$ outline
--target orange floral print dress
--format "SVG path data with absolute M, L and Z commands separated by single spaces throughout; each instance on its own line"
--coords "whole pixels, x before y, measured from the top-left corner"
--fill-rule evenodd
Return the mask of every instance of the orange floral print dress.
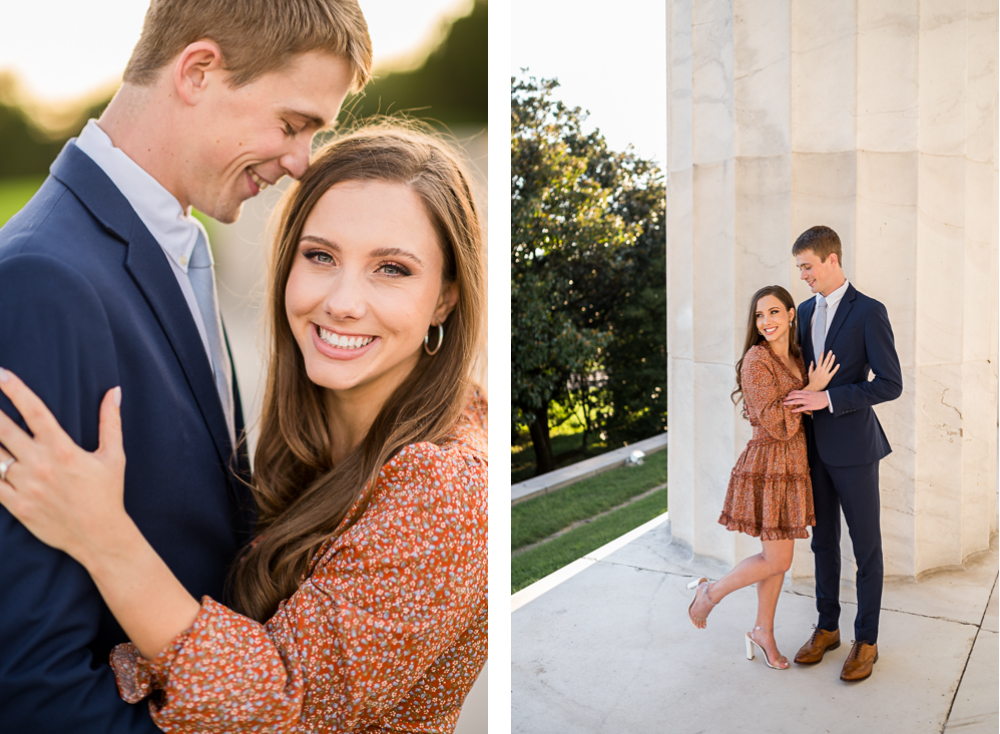
M 148 696 L 153 720 L 164 732 L 452 732 L 464 700 L 487 658 L 487 479 L 486 402 L 476 397 L 447 443 L 408 445 L 380 470 L 369 505 L 355 525 L 319 549 L 307 579 L 264 625 L 240 615 L 205 596 L 196 621 L 154 660 L 146 661 L 131 644 L 117 646 L 111 660 L 122 697 L 133 704 Z
M 792 374 L 765 343 L 751 348 L 745 355 L 741 369 L 743 395 L 754 434 L 733 468 L 720 521 L 729 530 L 738 531 L 767 540 L 777 540 L 809 537 L 806 527 L 815 525 L 813 500 L 802 414 L 793 412 L 782 403 L 789 391 L 802 389 L 806 383 Z M 801 375 L 807 375 L 800 356 L 797 363 Z

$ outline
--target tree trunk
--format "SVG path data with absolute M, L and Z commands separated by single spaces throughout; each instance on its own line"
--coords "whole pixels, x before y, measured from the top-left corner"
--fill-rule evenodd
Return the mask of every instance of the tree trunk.
M 540 410 L 535 411 L 535 420 L 530 424 L 529 428 L 536 459 L 536 476 L 555 470 L 555 464 L 552 452 L 548 423 L 548 405 Z

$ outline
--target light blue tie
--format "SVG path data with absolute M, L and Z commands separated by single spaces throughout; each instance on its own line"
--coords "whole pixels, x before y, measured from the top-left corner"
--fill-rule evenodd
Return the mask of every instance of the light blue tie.
M 222 405 L 231 442 L 234 441 L 234 408 L 231 364 L 224 340 L 222 325 L 217 303 L 217 296 L 212 257 L 204 234 L 199 226 L 198 236 L 188 267 L 188 276 L 196 298 L 208 339 L 209 353 L 216 386 Z
M 815 364 L 818 366 L 821 360 L 824 350 L 826 334 L 827 312 L 827 303 L 825 297 L 821 296 L 818 299 L 818 306 L 813 325 L 812 339 L 813 341 Z

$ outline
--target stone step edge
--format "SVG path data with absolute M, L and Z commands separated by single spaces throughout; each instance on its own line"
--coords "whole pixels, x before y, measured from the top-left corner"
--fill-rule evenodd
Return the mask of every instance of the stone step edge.
M 568 564 L 519 591 L 511 595 L 511 613 L 512 613 L 586 569 L 650 531 L 669 521 L 669 510 L 652 519 L 580 558 Z
M 584 479 L 625 464 L 626 459 L 636 450 L 641 450 L 648 455 L 668 447 L 668 431 L 664 433 L 608 452 L 516 484 L 511 485 L 511 505 L 515 504 L 559 489 Z

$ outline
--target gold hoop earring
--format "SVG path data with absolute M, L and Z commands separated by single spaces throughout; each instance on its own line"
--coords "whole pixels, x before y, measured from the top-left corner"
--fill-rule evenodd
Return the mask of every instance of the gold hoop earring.
M 443 324 L 439 322 L 438 326 L 438 341 L 435 349 L 432 351 L 428 348 L 429 338 L 427 334 L 425 334 L 424 343 L 424 347 L 425 351 L 428 355 L 433 356 L 440 350 L 443 342 L 444 333 Z

